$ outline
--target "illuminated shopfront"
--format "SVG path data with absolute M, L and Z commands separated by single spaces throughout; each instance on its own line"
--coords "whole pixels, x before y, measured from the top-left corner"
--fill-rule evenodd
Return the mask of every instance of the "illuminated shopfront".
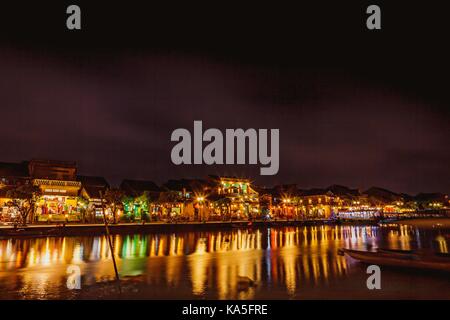
M 75 221 L 80 221 L 80 209 L 77 204 L 77 198 L 81 185 L 81 183 L 77 181 L 66 181 L 42 179 L 36 179 L 32 182 L 41 188 L 42 195 L 36 204 L 36 216 L 35 220 L 40 222 Z
M 222 214 L 226 213 L 232 217 L 238 218 L 244 218 L 257 217 L 260 215 L 259 204 L 259 194 L 251 186 L 250 180 L 246 179 L 232 177 L 220 177 L 218 181 L 217 194 L 219 200 L 215 203 L 216 211 Z
M 333 214 L 339 202 L 339 197 L 334 197 L 331 193 L 327 192 L 327 193 L 311 195 L 303 195 L 297 198 L 296 201 L 298 206 L 299 216 L 306 219 L 329 219 Z
M 20 214 L 16 206 L 10 206 L 9 204 L 12 200 L 12 199 L 4 197 L 0 197 L 0 222 L 12 222 L 17 220 L 20 216 Z

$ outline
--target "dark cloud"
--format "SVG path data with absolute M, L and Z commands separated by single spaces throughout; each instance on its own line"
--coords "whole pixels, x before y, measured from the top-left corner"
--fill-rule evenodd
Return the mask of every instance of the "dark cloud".
M 339 69 L 286 68 L 252 65 L 214 59 L 207 55 L 153 54 L 148 53 L 91 55 L 80 57 L 4 49 L 0 54 L 0 97 L 1 105 L 0 147 L 2 161 L 17 161 L 34 157 L 57 159 L 76 160 L 82 173 L 104 175 L 114 183 L 119 183 L 122 178 L 152 179 L 161 182 L 169 178 L 221 174 L 249 175 L 261 184 L 297 183 L 302 187 L 324 186 L 336 183 L 363 188 L 378 185 L 401 192 L 438 191 L 449 192 L 449 152 L 446 143 L 449 137 L 448 112 L 432 99 L 428 100 L 394 84 L 383 84 L 357 73 L 345 72 Z M 231 128 L 280 128 L 280 171 L 276 177 L 259 177 L 259 166 L 174 166 L 170 160 L 170 134 L 175 128 L 184 127 L 192 130 L 193 120 L 203 120 L 204 127 Z

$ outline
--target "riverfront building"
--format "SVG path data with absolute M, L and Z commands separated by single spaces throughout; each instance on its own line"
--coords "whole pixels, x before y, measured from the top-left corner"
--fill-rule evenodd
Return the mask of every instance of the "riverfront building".
M 34 159 L 18 163 L 0 163 L 0 220 L 5 221 L 16 221 L 19 217 L 17 206 L 10 204 L 15 200 L 9 197 L 10 192 L 22 186 L 31 185 L 37 187 L 29 197 L 32 201 L 34 208 L 27 217 L 28 222 L 75 222 L 82 221 L 83 215 L 89 204 L 97 201 L 98 194 L 95 194 L 93 187 L 85 177 L 77 177 L 77 167 L 75 162 Z M 82 200 L 85 196 L 89 203 L 85 204 Z M 87 183 L 83 188 L 83 182 Z
M 14 220 L 18 218 L 18 207 L 10 205 L 13 199 L 8 196 L 10 192 L 19 186 L 30 185 L 36 186 L 39 191 L 29 197 L 33 200 L 34 207 L 27 219 L 31 222 L 40 222 L 49 220 L 60 221 L 79 221 L 79 209 L 77 199 L 81 184 L 76 178 L 76 165 L 72 162 L 41 160 L 34 160 L 18 163 L 0 163 L 1 182 L 0 203 L 2 216 L 2 220 Z
M 249 218 L 260 218 L 259 199 L 259 195 L 252 185 L 250 179 L 231 177 L 218 177 L 210 176 L 215 185 L 214 192 L 207 198 L 211 201 L 214 214 L 218 215 L 225 219 L 230 218 L 244 219 Z
M 123 215 L 121 218 L 122 221 L 133 221 L 152 220 L 152 217 L 159 214 L 159 207 L 158 202 L 161 190 L 153 181 L 141 180 L 133 180 L 127 179 L 122 181 L 120 188 L 124 193 L 123 204 Z
M 209 180 L 199 179 L 181 179 L 177 180 L 170 180 L 163 185 L 163 190 L 160 197 L 161 202 L 166 211 L 170 210 L 170 217 L 172 218 L 191 221 L 208 220 L 212 217 L 212 213 L 210 209 L 210 202 L 207 197 L 212 191 L 214 187 L 213 183 Z
M 30 183 L 30 178 L 28 172 L 28 162 L 24 162 L 18 163 L 0 162 L 0 220 L 7 221 L 12 221 L 18 218 L 19 214 L 18 209 L 10 204 L 13 199 L 9 196 L 8 192 L 14 188 L 19 185 L 25 185 Z
M 117 222 L 172 221 L 203 221 L 212 220 L 227 221 L 235 219 L 275 219 L 308 220 L 340 218 L 345 219 L 373 219 L 383 215 L 387 217 L 410 213 L 448 211 L 449 201 L 446 195 L 436 193 L 411 196 L 373 187 L 364 192 L 343 186 L 335 185 L 322 189 L 301 190 L 294 184 L 265 188 L 255 186 L 250 179 L 239 177 L 209 176 L 205 179 L 188 179 L 170 180 L 160 186 L 151 181 L 124 179 L 118 188 L 111 188 L 109 184 L 103 177 L 79 175 L 76 162 L 33 159 L 18 163 L 0 162 L 0 222 L 25 221 L 29 223 L 77 222 L 103 222 L 103 211 L 107 219 Z
M 78 205 L 78 197 L 81 187 L 81 182 L 76 179 L 77 168 L 75 162 L 44 160 L 30 160 L 28 167 L 30 177 L 33 185 L 38 186 L 41 192 L 39 197 L 36 202 L 34 215 L 30 216 L 30 221 L 38 222 L 49 221 L 81 221 L 80 208 Z
M 81 216 L 81 220 L 85 222 L 95 222 L 103 220 L 102 201 L 104 206 L 107 204 L 102 200 L 106 192 L 110 187 L 109 183 L 107 182 L 105 178 L 97 176 L 92 176 L 78 175 L 77 179 L 81 184 L 81 188 L 78 199 L 78 204 L 80 207 Z

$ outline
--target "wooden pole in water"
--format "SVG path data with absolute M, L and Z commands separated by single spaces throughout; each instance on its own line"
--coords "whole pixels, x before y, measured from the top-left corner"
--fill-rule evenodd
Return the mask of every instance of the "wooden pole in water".
M 113 262 L 116 279 L 118 287 L 119 293 L 120 294 L 122 293 L 121 289 L 120 280 L 119 276 L 116 262 L 114 252 L 112 241 L 111 239 L 108 225 L 104 208 L 103 194 L 101 190 L 100 192 L 102 211 L 105 226 L 107 241 L 108 239 L 109 247 L 110 249 Z

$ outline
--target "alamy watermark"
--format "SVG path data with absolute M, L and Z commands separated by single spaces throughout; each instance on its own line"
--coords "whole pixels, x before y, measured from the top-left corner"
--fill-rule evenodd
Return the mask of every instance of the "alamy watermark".
M 219 129 L 211 128 L 203 132 L 203 126 L 202 121 L 194 121 L 194 125 L 193 138 L 188 129 L 180 128 L 176 129 L 172 132 L 171 141 L 179 142 L 172 148 L 171 155 L 171 159 L 173 163 L 177 165 L 186 164 L 205 164 L 209 165 L 218 164 L 259 164 L 266 166 L 260 168 L 260 175 L 274 175 L 278 173 L 279 167 L 279 129 L 254 129 L 250 128 L 244 131 L 243 129 L 225 129 L 225 140 L 223 133 Z M 269 150 L 269 131 L 270 133 L 270 153 Z M 203 142 L 209 143 L 203 148 Z M 245 150 L 248 144 L 248 151 Z M 192 142 L 193 144 L 193 153 L 192 150 Z
M 69 290 L 77 290 L 81 289 L 81 271 L 79 266 L 75 265 L 69 265 L 66 271 L 68 275 L 67 282 L 66 280 L 66 285 Z
M 370 290 L 378 289 L 377 290 L 381 289 L 381 270 L 379 266 L 377 265 L 369 265 L 367 268 L 366 272 L 367 274 L 371 274 L 368 278 L 366 282 L 367 288 Z

